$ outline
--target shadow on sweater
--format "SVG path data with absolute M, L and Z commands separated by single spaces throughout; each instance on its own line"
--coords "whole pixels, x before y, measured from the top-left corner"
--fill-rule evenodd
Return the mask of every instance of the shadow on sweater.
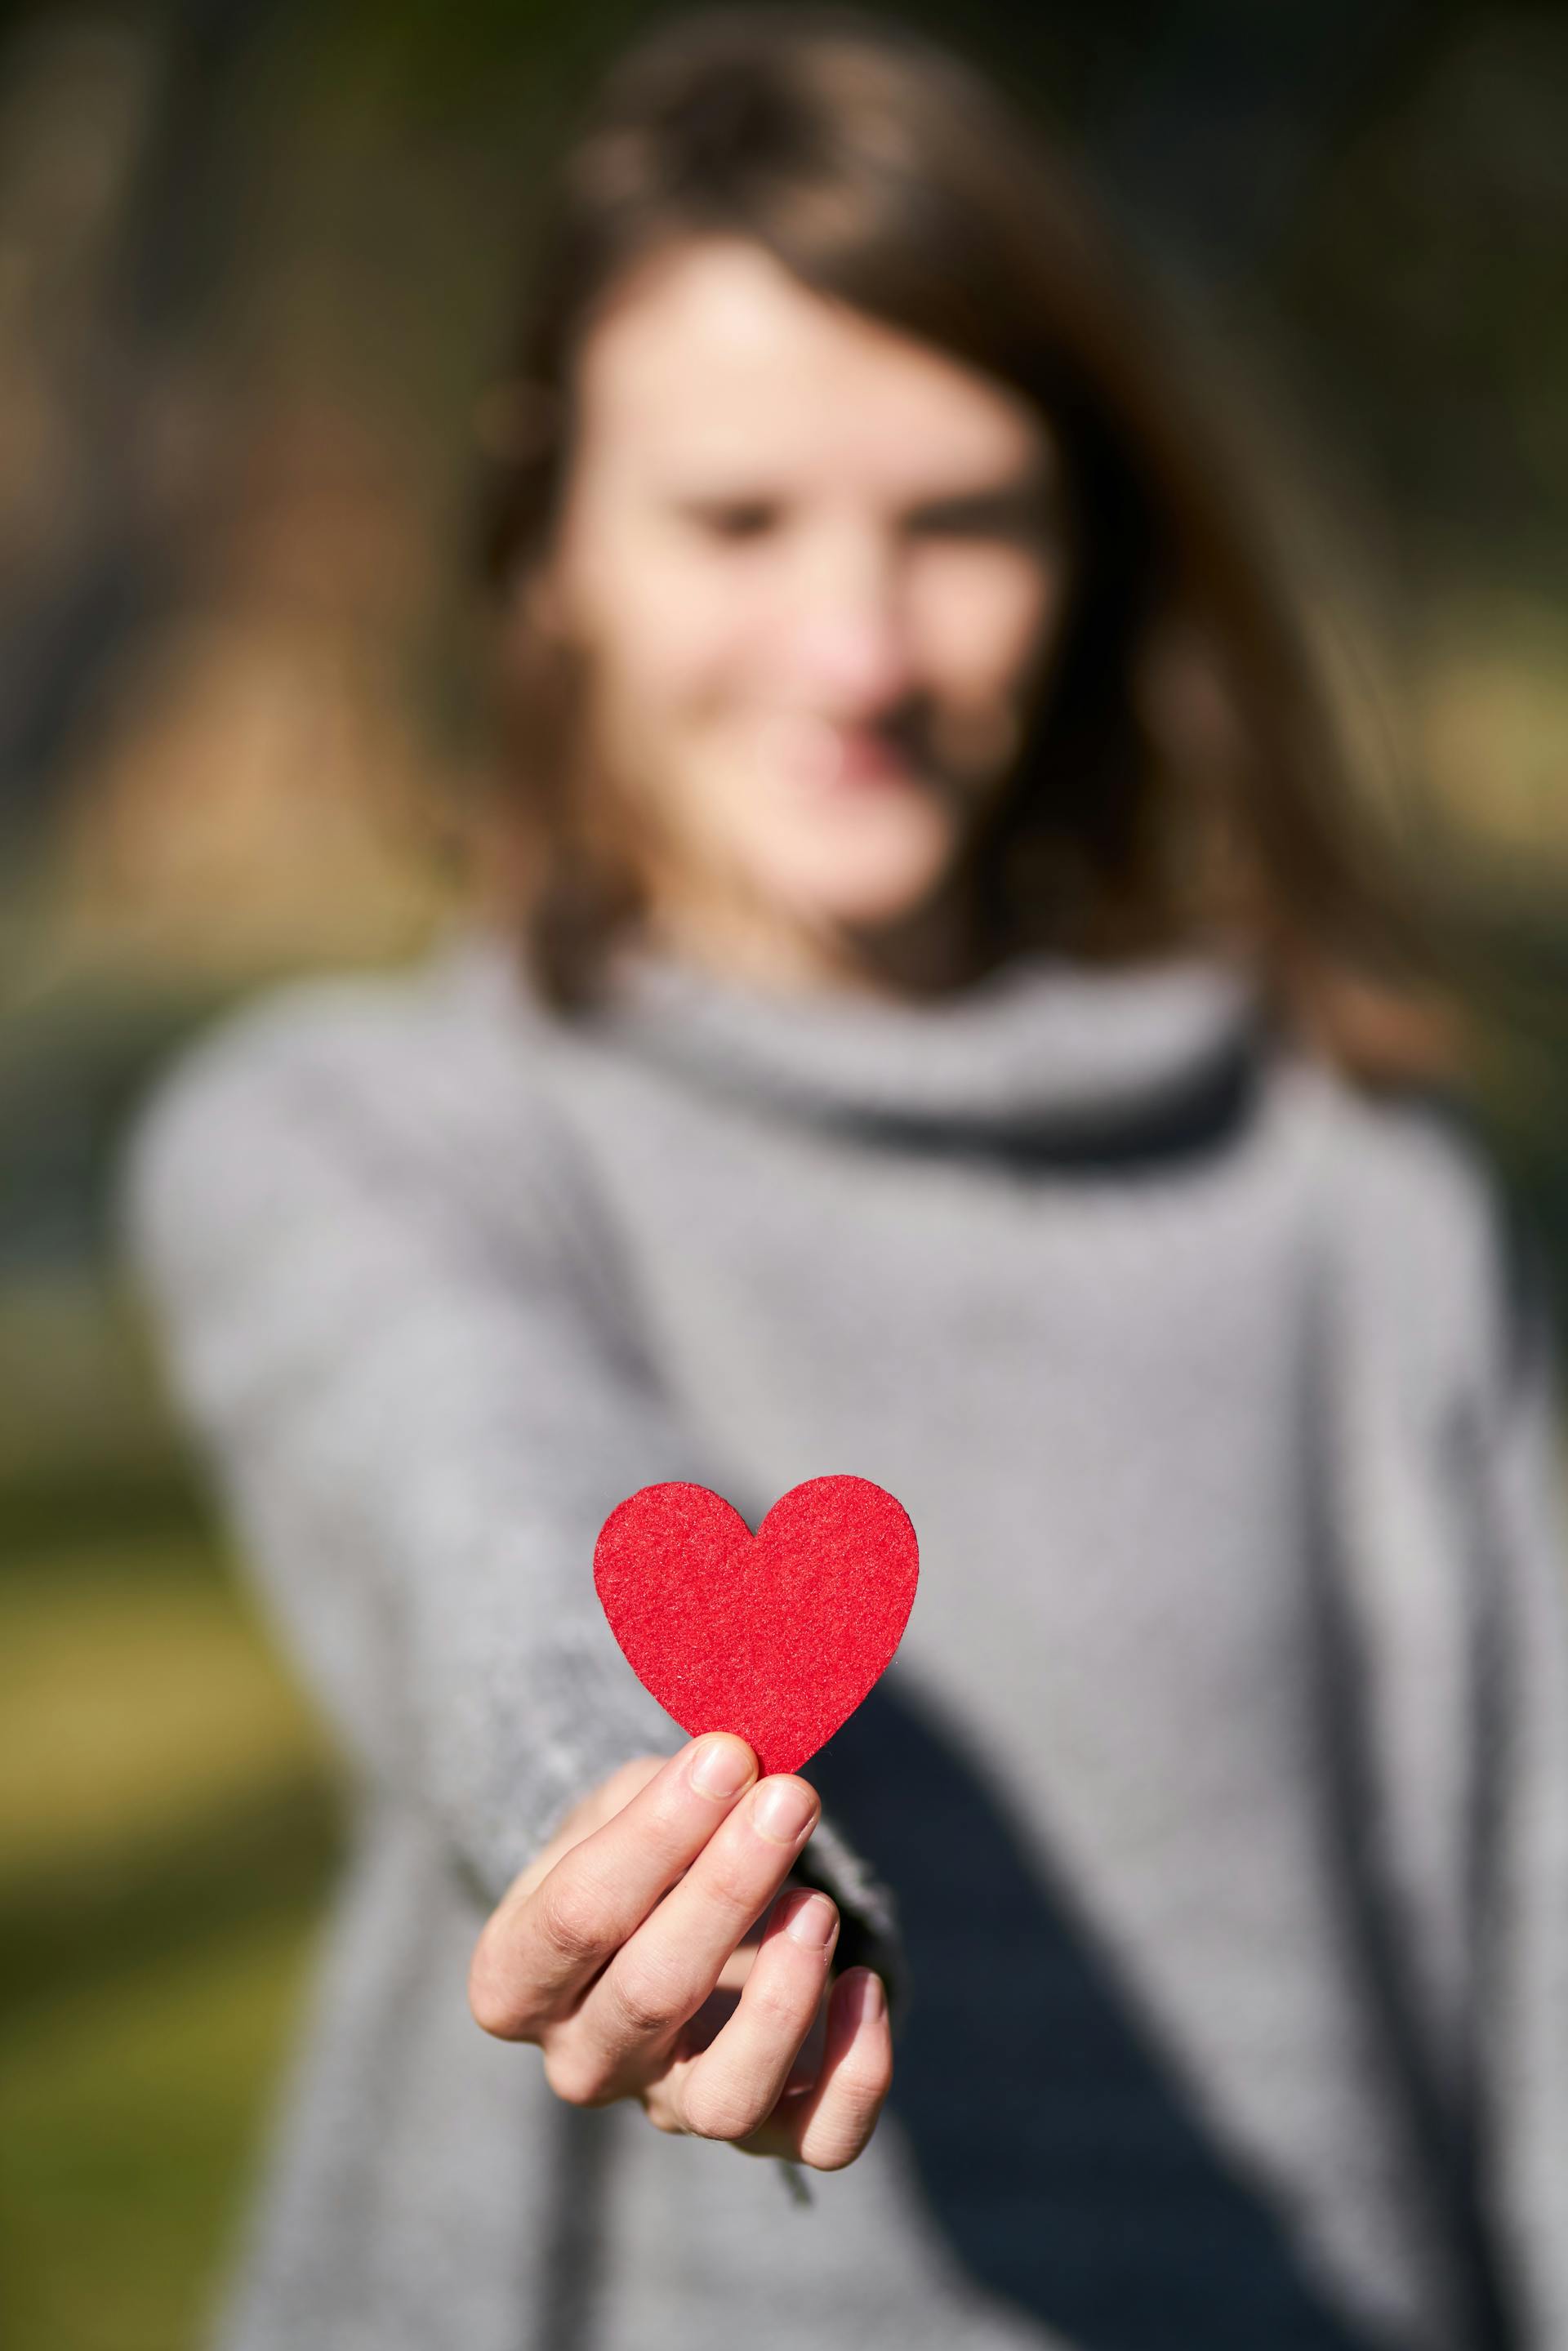
M 937 1724 L 921 1719 L 884 1679 L 806 1771 L 841 1825 L 892 1886 L 899 1901 L 914 2000 L 900 2033 L 891 2107 L 906 2135 L 935 2221 L 976 2279 L 1089 2351 L 1168 2351 L 1175 2344 L 1227 2351 L 1369 2351 L 1369 2338 L 1327 2304 L 1299 2266 L 1277 2213 L 1226 2160 L 1150 2040 L 1065 1894 L 1044 1881 L 995 1799 Z

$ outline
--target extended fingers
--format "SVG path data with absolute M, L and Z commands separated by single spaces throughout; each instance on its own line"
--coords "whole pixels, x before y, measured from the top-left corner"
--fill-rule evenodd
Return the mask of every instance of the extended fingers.
M 805 1781 L 780 1775 L 763 1783 L 732 1812 L 690 1867 L 591 1985 L 576 2011 L 558 2023 L 546 2046 L 549 2079 L 561 2095 L 596 2102 L 640 2087 L 713 1991 L 738 1942 L 777 1893 L 820 1816 L 820 1799 Z M 762 1961 L 759 1950 L 747 1988 Z
M 835 1905 L 823 1894 L 810 1891 L 779 1902 L 734 2013 L 707 2048 L 681 2070 L 670 2086 L 674 2127 L 703 2137 L 739 2141 L 759 2128 L 777 2105 L 797 2054 L 821 2008 L 840 1922 Z
M 755 2151 L 782 2154 L 817 2169 L 842 2168 L 857 2158 L 870 2139 L 892 2083 L 893 2052 L 885 1994 L 880 1978 L 867 1968 L 850 1970 L 834 1984 L 829 2007 L 824 2053 L 815 2089 L 785 2102 L 765 2126 L 765 2141 Z
M 744 1740 L 719 1732 L 697 1740 L 676 1755 L 611 1819 L 567 1852 L 539 1882 L 519 1881 L 486 1923 L 474 1955 L 468 1981 L 471 2011 L 484 2030 L 504 2039 L 536 2040 L 621 1949 L 667 1890 L 691 1865 L 756 1776 L 756 1758 Z

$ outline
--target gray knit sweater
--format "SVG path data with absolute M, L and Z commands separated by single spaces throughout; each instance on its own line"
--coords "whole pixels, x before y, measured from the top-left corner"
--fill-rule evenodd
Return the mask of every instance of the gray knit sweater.
M 1413 1103 L 1369 1102 L 1278 1040 L 1239 971 L 1200 960 L 1106 975 L 1033 957 L 938 1006 L 771 998 L 646 956 L 627 960 L 611 1008 L 569 1023 L 530 999 L 500 938 L 471 925 L 407 974 L 298 982 L 222 1024 L 155 1091 L 126 1166 L 130 1231 L 185 1401 L 277 1622 L 336 1729 L 357 1789 L 351 1855 L 221 2325 L 222 2351 L 1318 2351 L 1321 2346 L 1568 2346 L 1568 1667 L 1546 1340 L 1484 1165 L 1452 1118 Z M 465 1971 L 482 1917 L 571 1803 L 629 1754 L 682 1743 L 616 1649 L 591 1583 L 593 1536 L 612 1504 L 648 1481 L 695 1478 L 757 1520 L 798 1480 L 862 1474 L 902 1499 L 922 1542 L 920 1597 L 885 1681 L 809 1769 L 825 1800 L 810 1860 L 864 1948 L 903 1983 L 893 2097 L 866 2154 L 792 2201 L 779 2165 L 551 2096 L 536 2051 L 488 2040 L 467 2013 Z

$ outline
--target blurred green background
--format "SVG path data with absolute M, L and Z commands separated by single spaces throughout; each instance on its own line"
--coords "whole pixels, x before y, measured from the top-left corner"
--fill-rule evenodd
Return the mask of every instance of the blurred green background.
M 599 0 L 568 10 L 533 0 L 205 0 L 198 5 L 0 9 L 0 2335 L 17 2351 L 173 2351 L 197 2341 L 237 2224 L 301 1997 L 337 1847 L 333 1762 L 202 1492 L 114 1252 L 112 1167 L 127 1110 L 166 1054 L 221 1006 L 287 970 L 413 953 L 451 904 L 461 809 L 484 755 L 463 585 L 465 490 L 476 403 L 499 345 L 534 171 L 601 57 L 660 10 Z M 1560 1313 L 1568 1295 L 1568 18 L 1551 9 L 1336 0 L 1111 0 L 1013 9 L 907 10 L 998 65 L 1071 140 L 1188 327 L 1287 545 L 1385 820 L 1477 974 L 1477 1100 L 1511 1185 L 1543 1238 Z

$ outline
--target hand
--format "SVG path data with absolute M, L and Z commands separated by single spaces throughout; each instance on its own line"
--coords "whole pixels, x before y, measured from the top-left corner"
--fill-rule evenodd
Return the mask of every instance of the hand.
M 727 2140 L 746 2153 L 779 2156 L 827 2171 L 850 2164 L 869 2140 L 892 2079 L 891 2037 L 881 1979 L 865 1968 L 829 1979 L 840 1917 L 827 1895 L 781 1886 L 821 1816 L 816 1791 L 793 1774 L 757 1781 L 756 1755 L 739 1738 L 715 1732 L 666 1759 L 644 1755 L 624 1765 L 575 1807 L 549 1844 L 514 1883 L 482 1930 L 469 1972 L 469 2004 L 482 2029 L 500 2038 L 538 2044 L 550 2088 L 571 2104 L 597 2106 L 634 2096 L 659 2129 Z M 718 1783 L 709 1793 L 693 1777 L 704 1766 Z

